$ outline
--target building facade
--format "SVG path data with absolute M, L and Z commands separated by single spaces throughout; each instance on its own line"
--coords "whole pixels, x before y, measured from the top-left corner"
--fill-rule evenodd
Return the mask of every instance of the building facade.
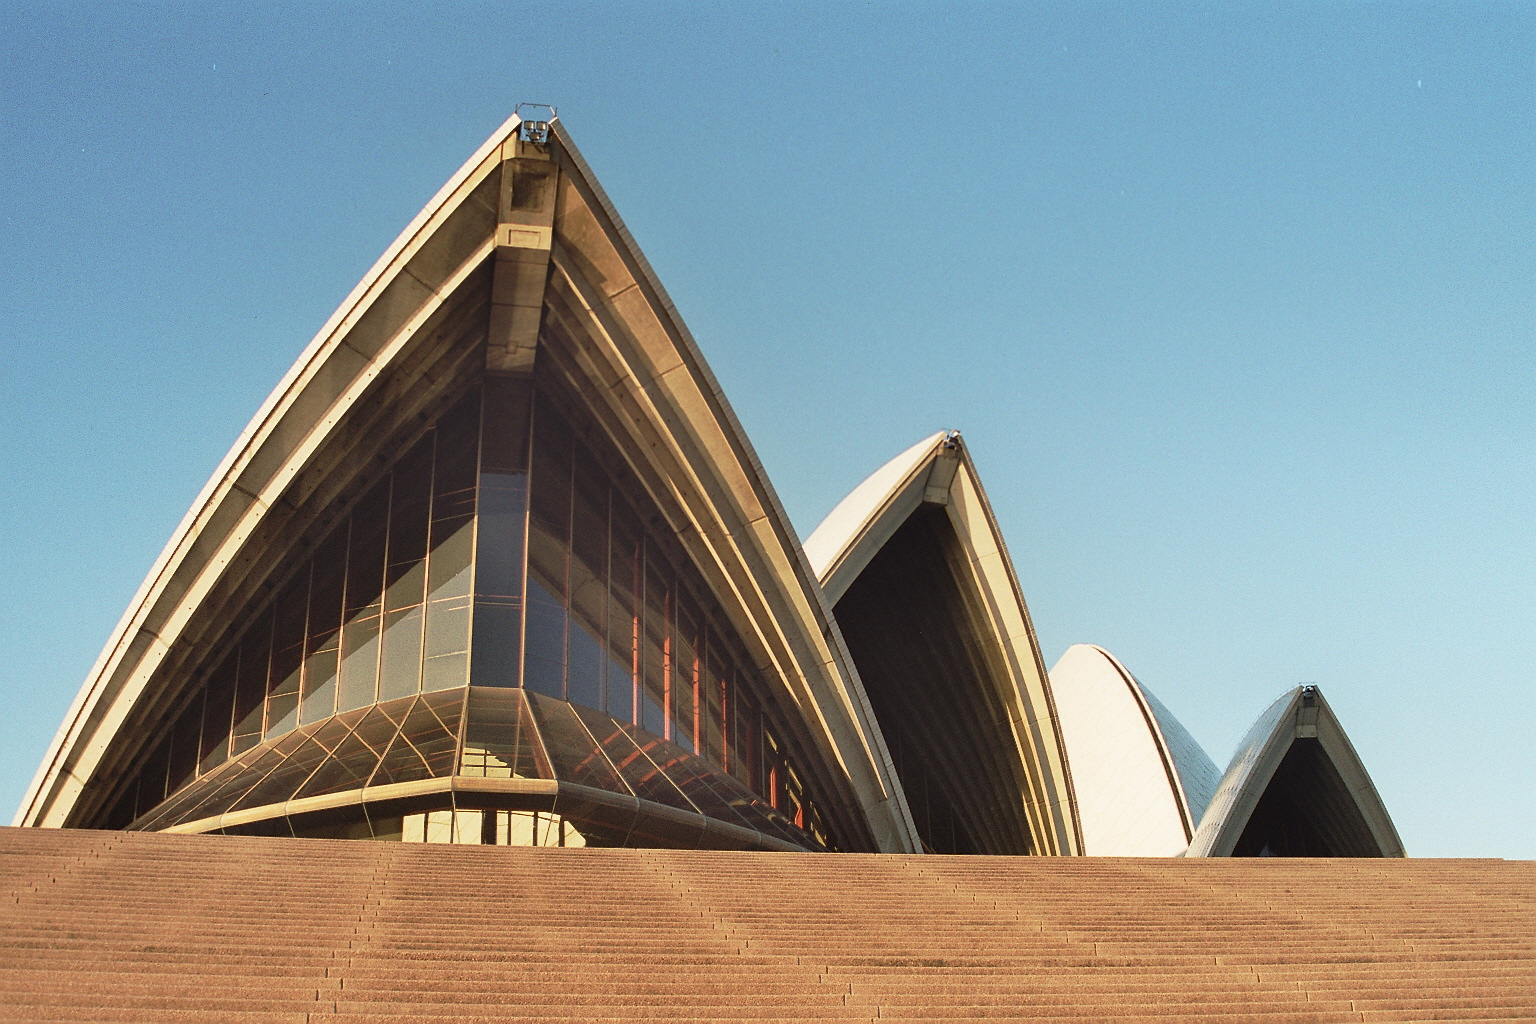
M 1266 714 L 1220 786 L 1197 797 L 1168 748 L 1199 748 L 1124 670 L 1106 687 L 1101 663 L 1072 654 L 1047 674 L 1012 563 L 962 438 L 950 431 L 922 441 L 862 483 L 802 546 L 696 344 L 561 124 L 513 119 L 478 151 L 409 226 L 306 349 L 223 462 L 145 581 L 69 712 L 15 820 L 19 825 L 493 844 L 1015 854 L 1328 852 L 1401 855 L 1390 821 L 1321 696 L 1299 695 Z M 1118 784 L 1094 731 L 1134 705 L 1147 729 Z M 1115 837 L 1116 801 L 1149 809 Z

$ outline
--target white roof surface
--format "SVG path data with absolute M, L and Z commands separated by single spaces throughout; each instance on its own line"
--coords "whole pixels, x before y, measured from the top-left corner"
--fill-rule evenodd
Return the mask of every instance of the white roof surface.
M 1068 649 L 1049 674 L 1073 784 L 1086 854 L 1117 856 L 1175 856 L 1183 853 L 1220 777 L 1215 765 L 1179 722 L 1106 650 L 1081 643 Z

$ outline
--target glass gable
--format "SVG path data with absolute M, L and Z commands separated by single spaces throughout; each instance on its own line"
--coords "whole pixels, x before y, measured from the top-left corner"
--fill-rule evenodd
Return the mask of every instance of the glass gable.
M 455 398 L 360 495 L 319 518 L 332 524 L 270 577 L 277 584 L 211 648 L 204 679 L 122 785 L 103 827 L 216 829 L 436 841 L 612 845 L 752 845 L 752 832 L 777 844 L 819 849 L 829 841 L 817 811 L 761 708 L 763 687 L 735 634 L 657 507 L 576 398 L 537 372 L 533 378 L 488 375 Z

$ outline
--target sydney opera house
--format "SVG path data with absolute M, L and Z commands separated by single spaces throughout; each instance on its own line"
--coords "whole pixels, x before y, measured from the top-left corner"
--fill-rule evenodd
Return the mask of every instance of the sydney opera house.
M 465 164 L 399 237 L 299 357 L 214 474 L 141 587 L 70 709 L 15 819 L 22 826 L 501 845 L 1039 855 L 1403 857 L 1403 847 L 1367 773 L 1320 691 L 1300 686 L 1274 701 L 1223 769 L 1111 653 L 1076 645 L 1048 673 L 1004 539 L 963 439 L 952 431 L 922 439 L 861 482 L 802 544 L 693 338 L 560 122 L 512 119 Z

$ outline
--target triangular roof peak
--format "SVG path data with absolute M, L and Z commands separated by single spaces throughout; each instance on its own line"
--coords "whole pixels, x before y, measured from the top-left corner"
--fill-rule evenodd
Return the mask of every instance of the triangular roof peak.
M 586 393 L 598 418 L 617 440 L 743 633 L 761 670 L 784 683 L 777 703 L 800 719 L 814 759 L 844 779 L 836 802 L 858 845 L 892 852 L 915 849 L 915 833 L 820 588 L 803 560 L 787 517 L 733 411 L 665 291 L 558 119 L 525 140 L 516 114 L 499 127 L 416 216 L 325 324 L 238 438 L 157 561 L 82 687 L 16 817 L 16 824 L 60 825 L 133 755 L 118 740 L 148 728 L 186 693 L 189 655 L 274 557 L 312 524 L 305 516 L 356 445 L 364 415 L 415 416 L 443 377 L 411 361 L 432 347 L 482 345 L 488 373 L 527 372 L 546 335 L 568 339 L 573 368 L 594 384 Z
M 1241 742 L 1191 842 L 1187 856 L 1247 856 L 1286 855 L 1406 857 L 1404 846 L 1364 766 L 1318 686 L 1301 684 L 1280 697 L 1261 715 Z
M 995 517 L 960 432 L 948 429 L 923 438 L 874 472 L 837 505 L 805 542 L 806 555 L 839 619 L 853 653 L 867 691 L 886 693 L 885 711 L 876 707 L 888 743 L 927 699 L 983 722 L 999 725 L 1006 736 L 972 752 L 992 760 L 990 780 L 1002 791 L 1008 784 L 1027 817 L 1031 852 L 1061 854 L 1081 852 L 1081 838 L 1047 675 L 1025 601 Z M 915 634 L 882 641 L 874 636 L 902 615 L 913 614 L 922 594 L 872 596 L 859 580 L 879 568 L 882 554 L 895 545 L 926 566 L 948 565 L 930 580 L 936 588 L 958 588 L 944 609 L 933 609 L 975 663 L 966 668 L 951 659 L 920 683 L 909 675 L 941 653 L 940 625 L 933 620 L 926 639 Z M 943 774 L 961 767 L 940 763 L 959 755 L 941 742 L 929 742 L 930 770 Z M 913 642 L 906 668 L 891 661 L 891 645 Z M 1013 850 L 1001 836 L 1017 829 L 994 827 L 995 853 Z M 966 770 L 984 771 L 979 763 Z

